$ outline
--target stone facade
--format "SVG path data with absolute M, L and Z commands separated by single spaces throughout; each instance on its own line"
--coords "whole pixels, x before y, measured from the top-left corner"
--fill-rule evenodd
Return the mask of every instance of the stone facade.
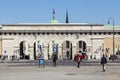
M 83 51 L 87 53 L 90 59 L 90 55 L 94 56 L 93 57 L 93 58 L 100 59 L 102 54 L 105 52 L 103 52 L 104 42 L 106 37 L 112 38 L 112 30 L 105 29 L 103 24 L 3 24 L 1 29 L 0 31 L 1 39 L 0 43 L 1 43 L 0 50 L 2 55 L 8 55 L 8 59 L 10 59 L 13 55 L 18 57 L 22 59 L 30 59 L 32 60 L 37 59 L 38 56 L 44 56 L 44 59 L 50 59 L 54 53 L 57 54 L 59 59 L 73 59 L 75 54 L 78 53 L 80 52 L 78 51 Z M 116 33 L 119 38 L 119 30 L 117 30 Z M 69 54 L 67 56 L 67 52 L 68 50 Z

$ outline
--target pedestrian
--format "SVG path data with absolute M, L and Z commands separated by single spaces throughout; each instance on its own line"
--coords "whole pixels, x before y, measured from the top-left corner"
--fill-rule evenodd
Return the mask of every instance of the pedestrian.
M 79 57 L 78 55 L 74 57 L 74 59 L 77 63 L 77 66 L 79 69 L 81 60 L 80 55 Z
M 57 55 L 55 54 L 53 54 L 53 67 L 56 67 Z
M 106 64 L 107 64 L 107 60 L 105 56 L 103 54 L 103 57 L 101 59 L 102 71 L 105 72 Z
M 92 59 L 92 55 L 90 55 L 90 59 Z

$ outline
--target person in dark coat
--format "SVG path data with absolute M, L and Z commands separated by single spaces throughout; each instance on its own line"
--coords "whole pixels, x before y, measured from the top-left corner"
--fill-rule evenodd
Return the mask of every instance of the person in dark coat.
M 56 67 L 57 55 L 55 54 L 53 54 L 53 67 Z
M 105 72 L 106 64 L 107 64 L 107 60 L 105 56 L 103 54 L 103 57 L 101 59 L 101 63 L 103 72 Z
M 77 67 L 79 68 L 80 66 L 81 58 L 79 57 L 77 57 L 77 63 L 78 63 Z

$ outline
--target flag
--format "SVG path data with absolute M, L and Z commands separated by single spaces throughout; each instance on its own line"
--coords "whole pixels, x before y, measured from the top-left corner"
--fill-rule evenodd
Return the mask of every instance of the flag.
M 55 46 L 54 48 L 54 52 L 55 54 L 57 50 Z
M 40 51 L 42 54 L 42 46 L 40 44 Z
M 42 46 L 40 45 L 38 45 L 38 47 L 41 53 L 42 53 Z

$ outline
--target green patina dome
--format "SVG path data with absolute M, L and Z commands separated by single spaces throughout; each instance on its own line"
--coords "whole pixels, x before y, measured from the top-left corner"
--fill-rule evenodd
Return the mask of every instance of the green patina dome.
M 57 24 L 59 22 L 55 19 L 54 19 L 49 22 L 52 24 Z

